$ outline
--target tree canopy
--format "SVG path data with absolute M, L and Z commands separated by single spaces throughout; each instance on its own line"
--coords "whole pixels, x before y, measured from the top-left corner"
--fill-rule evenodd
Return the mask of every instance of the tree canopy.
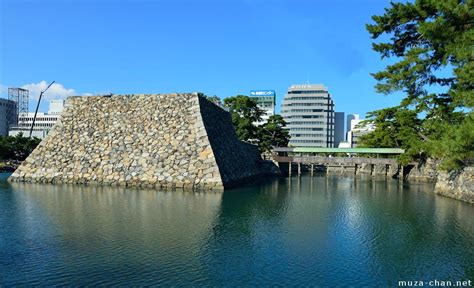
M 274 146 L 286 147 L 289 141 L 289 133 L 285 128 L 286 124 L 283 118 L 279 115 L 272 115 L 266 122 L 259 126 L 256 125 L 256 122 L 261 122 L 264 111 L 258 107 L 257 102 L 249 96 L 241 95 L 227 98 L 224 99 L 224 106 L 228 108 L 232 117 L 232 121 L 238 137 L 241 140 L 257 144 L 261 152 L 264 153 L 270 152 Z
M 259 108 L 256 101 L 247 96 L 243 95 L 239 95 L 231 97 L 224 99 L 224 106 L 228 108 L 231 114 L 233 123 L 238 137 L 242 140 L 251 142 L 256 140 L 257 138 L 258 129 L 254 123 L 262 120 L 262 118 L 264 111 Z
M 8 136 L 4 137 L 0 136 L 0 160 L 17 160 L 22 161 L 26 159 L 26 158 L 34 149 L 41 141 L 41 139 L 35 137 L 31 138 L 27 137 L 23 137 L 22 133 L 15 136 Z
M 373 16 L 374 23 L 366 25 L 373 39 L 382 39 L 373 45 L 373 49 L 381 55 L 382 59 L 389 58 L 394 59 L 395 63 L 386 66 L 385 70 L 372 74 L 377 81 L 376 91 L 385 94 L 402 91 L 403 98 L 399 106 L 376 111 L 369 114 L 369 120 L 378 125 L 374 132 L 361 138 L 362 145 L 384 145 L 388 143 L 407 149 L 412 160 L 422 157 L 434 157 L 442 159 L 445 168 L 453 169 L 463 165 L 465 160 L 474 156 L 472 107 L 474 103 L 473 89 L 474 69 L 474 0 L 417 0 L 413 3 L 391 3 L 382 16 Z
M 201 95 L 206 98 L 208 100 L 219 106 L 222 106 L 222 102 L 220 98 L 216 95 L 212 96 L 207 96 L 203 94 Z
M 258 145 L 261 152 L 267 153 L 272 151 L 273 147 L 287 147 L 290 138 L 289 131 L 285 129 L 286 123 L 281 115 L 276 114 L 270 116 L 266 123 L 258 127 Z

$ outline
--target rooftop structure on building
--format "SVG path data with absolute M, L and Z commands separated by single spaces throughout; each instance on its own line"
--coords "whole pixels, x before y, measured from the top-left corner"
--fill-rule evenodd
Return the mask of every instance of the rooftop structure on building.
M 283 117 L 287 124 L 289 130 L 290 138 L 289 146 L 296 147 L 334 147 L 334 103 L 328 91 L 328 88 L 321 84 L 298 84 L 289 87 L 282 104 L 281 111 Z
M 16 117 L 17 117 L 13 123 L 10 123 L 10 127 L 12 125 L 17 125 L 19 118 L 18 120 L 19 115 L 23 113 L 27 113 L 29 109 L 29 90 L 21 88 L 15 87 L 12 87 L 8 88 L 8 99 L 16 103 L 16 114 L 15 112 Z

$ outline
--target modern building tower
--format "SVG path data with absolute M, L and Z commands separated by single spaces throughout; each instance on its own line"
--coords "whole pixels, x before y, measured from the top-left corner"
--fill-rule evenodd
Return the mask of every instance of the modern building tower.
M 347 115 L 346 126 L 346 141 L 349 141 L 348 134 L 347 134 L 351 129 L 351 121 L 354 120 L 359 120 L 359 114 L 349 114 Z
M 282 104 L 281 112 L 284 119 L 287 123 L 287 127 L 291 136 L 289 145 L 295 147 L 334 147 L 334 104 L 328 91 L 327 87 L 321 84 L 300 84 L 290 86 Z
M 345 135 L 345 131 L 344 127 L 345 121 L 344 116 L 344 112 L 335 112 L 334 139 L 334 147 L 338 147 L 340 143 L 344 141 Z
M 251 98 L 255 100 L 257 103 L 258 107 L 264 111 L 265 113 L 262 117 L 262 121 L 255 123 L 256 125 L 260 125 L 266 123 L 269 117 L 273 115 L 275 115 L 276 95 L 275 91 L 273 90 L 251 90 L 250 93 Z

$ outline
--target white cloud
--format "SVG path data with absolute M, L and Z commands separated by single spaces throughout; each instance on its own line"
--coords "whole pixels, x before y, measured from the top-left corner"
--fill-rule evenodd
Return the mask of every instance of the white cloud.
M 55 99 L 64 99 L 68 97 L 68 96 L 72 96 L 77 95 L 76 91 L 73 89 L 69 89 L 65 88 L 62 84 L 54 82 L 51 86 L 45 93 L 44 92 L 42 96 L 50 100 Z M 28 84 L 21 86 L 21 88 L 29 90 L 29 96 L 30 100 L 37 99 L 42 91 L 46 89 L 49 83 L 43 80 L 38 83 L 34 83 Z
M 96 94 L 90 93 L 79 93 L 74 89 L 70 88 L 66 88 L 61 84 L 55 82 L 43 95 L 43 100 L 50 101 L 48 100 L 64 99 L 70 96 L 92 96 Z M 27 84 L 20 86 L 21 88 L 29 90 L 29 100 L 36 103 L 41 92 L 46 89 L 50 82 L 44 80 L 37 83 L 33 83 Z M 0 97 L 8 98 L 8 87 L 17 87 L 19 86 L 8 86 L 0 83 Z

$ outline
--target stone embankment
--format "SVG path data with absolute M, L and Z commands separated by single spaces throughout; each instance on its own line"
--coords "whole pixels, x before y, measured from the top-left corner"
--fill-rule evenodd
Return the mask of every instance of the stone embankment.
M 262 160 L 256 146 L 239 141 L 234 130 L 229 113 L 195 93 L 178 94 L 129 95 L 106 97 L 69 97 L 62 117 L 49 134 L 11 176 L 10 181 L 138 186 L 151 187 L 175 187 L 217 189 L 234 186 L 262 176 L 278 174 L 278 169 L 271 162 Z
M 431 182 L 435 182 L 435 193 L 460 200 L 471 203 L 474 203 L 474 166 L 468 166 L 456 171 L 447 172 L 439 169 L 439 163 L 433 159 L 429 159 L 425 162 L 414 166 L 408 173 L 405 179 L 412 181 Z

